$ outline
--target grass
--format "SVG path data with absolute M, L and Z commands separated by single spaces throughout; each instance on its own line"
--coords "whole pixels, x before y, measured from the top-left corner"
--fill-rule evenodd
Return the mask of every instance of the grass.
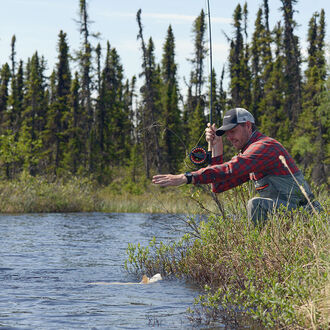
M 148 186 L 146 190 L 140 194 L 133 194 L 127 191 L 113 192 L 111 188 L 107 187 L 102 189 L 98 192 L 99 199 L 102 200 L 102 211 L 109 212 L 153 213 L 169 213 L 192 214 L 202 213 L 206 214 L 210 210 L 206 209 L 202 209 L 192 198 L 196 199 L 198 197 L 193 192 L 190 187 L 184 187 L 177 188 L 159 189 L 158 187 Z M 201 200 L 201 203 L 206 203 L 209 198 L 206 194 L 197 194 Z M 214 211 L 216 210 L 215 205 L 211 205 L 210 209 Z
M 301 209 L 289 213 L 284 209 L 276 214 L 262 227 L 256 227 L 246 219 L 245 200 L 240 197 L 244 195 L 239 189 L 226 196 L 230 198 L 223 201 L 224 211 L 222 216 L 210 216 L 208 220 L 198 224 L 194 233 L 183 236 L 181 240 L 167 245 L 153 240 L 146 248 L 139 245 L 130 245 L 127 250 L 128 256 L 126 266 L 129 271 L 151 274 L 160 272 L 165 276 L 183 277 L 205 289 L 205 293 L 196 299 L 195 306 L 191 311 L 193 320 L 204 323 L 211 324 L 224 316 L 236 324 L 244 316 L 248 316 L 255 321 L 254 328 L 258 325 L 267 328 L 318 329 L 328 329 L 330 320 L 329 316 L 329 274 L 330 266 L 329 249 L 330 237 L 327 211 L 321 215 L 312 215 Z M 326 194 L 318 196 L 325 207 L 329 200 Z
M 36 213 L 71 212 L 90 212 L 100 209 L 102 205 L 101 201 L 95 193 L 95 186 L 88 180 L 83 179 L 71 178 L 69 180 L 59 179 L 53 182 L 40 177 L 34 177 L 24 174 L 17 180 L 0 182 L 0 213 Z
M 0 213 L 42 213 L 65 212 L 117 212 L 140 213 L 187 213 L 192 214 L 201 212 L 200 207 L 191 199 L 192 193 L 191 187 L 181 187 L 179 194 L 177 189 L 159 189 L 148 184 L 141 185 L 123 184 L 124 185 L 117 184 L 103 187 L 90 180 L 86 179 L 73 177 L 67 178 L 60 178 L 53 180 L 41 177 L 33 177 L 23 173 L 19 179 L 8 181 L 0 181 Z M 208 197 L 205 195 L 199 197 L 202 201 L 206 201 Z

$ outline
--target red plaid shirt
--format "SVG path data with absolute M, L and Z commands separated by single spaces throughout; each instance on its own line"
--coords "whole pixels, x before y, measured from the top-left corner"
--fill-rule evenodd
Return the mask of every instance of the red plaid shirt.
M 268 175 L 288 175 L 289 171 L 284 166 L 279 159 L 280 154 L 284 156 L 289 167 L 293 174 L 299 171 L 294 161 L 285 148 L 279 142 L 272 138 L 266 136 L 255 130 L 247 144 L 238 155 L 233 157 L 230 161 L 223 163 L 223 157 L 219 156 L 212 159 L 212 164 L 205 168 L 192 172 L 195 184 L 207 184 L 212 183 L 212 190 L 215 192 L 222 192 L 242 184 L 249 180 L 258 180 Z

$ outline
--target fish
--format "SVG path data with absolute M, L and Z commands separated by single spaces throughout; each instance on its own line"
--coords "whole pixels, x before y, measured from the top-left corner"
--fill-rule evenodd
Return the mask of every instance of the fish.
M 145 284 L 149 284 L 157 282 L 161 280 L 162 280 L 162 278 L 161 274 L 158 273 L 156 274 L 150 278 L 149 278 L 145 275 L 143 275 L 142 280 L 139 282 L 92 282 L 88 284 L 92 285 L 134 285 Z

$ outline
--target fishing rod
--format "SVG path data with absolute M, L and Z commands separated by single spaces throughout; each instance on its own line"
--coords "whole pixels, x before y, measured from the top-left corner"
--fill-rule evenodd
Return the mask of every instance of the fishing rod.
M 212 152 L 211 143 L 209 140 L 208 144 L 208 148 L 207 152 L 203 147 L 198 146 L 193 148 L 190 153 L 189 157 L 192 163 L 199 166 L 207 164 L 211 164 Z M 212 53 L 212 43 L 211 24 L 210 5 L 209 0 L 207 0 L 208 18 L 209 34 L 210 68 L 210 89 L 209 112 L 209 120 L 211 127 L 212 125 L 212 112 L 213 103 L 212 86 L 213 76 Z

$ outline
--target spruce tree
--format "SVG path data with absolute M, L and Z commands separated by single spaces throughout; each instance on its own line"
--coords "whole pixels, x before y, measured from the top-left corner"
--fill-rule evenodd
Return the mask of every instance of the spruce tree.
M 103 129 L 100 125 L 101 111 L 102 111 L 101 106 L 101 95 L 102 75 L 101 60 L 102 52 L 101 45 L 102 44 L 98 43 L 95 49 L 96 57 L 96 79 L 95 84 L 96 94 L 94 114 L 94 123 L 92 128 L 93 134 L 92 132 L 94 143 L 93 141 L 94 149 L 94 172 L 103 172 L 103 166 L 102 161 L 103 157 L 101 153 L 101 149 L 103 145 Z
M 257 16 L 255 23 L 255 28 L 252 39 L 251 55 L 252 79 L 252 98 L 251 111 L 254 115 L 256 119 L 260 118 L 258 111 L 260 102 L 264 95 L 263 94 L 264 89 L 263 82 L 261 77 L 263 72 L 262 64 L 261 62 L 262 52 L 261 48 L 264 41 L 262 38 L 264 32 L 264 28 L 262 20 L 263 14 L 261 7 L 258 11 Z
M 14 141 L 14 136 L 11 130 L 11 125 L 9 103 L 8 101 L 9 97 L 9 92 L 10 68 L 8 64 L 9 63 L 5 63 L 2 67 L 0 71 L 0 170 L 3 166 L 5 170 L 6 179 L 10 177 L 10 168 L 13 161 L 11 146 L 10 146 Z
M 184 151 L 182 143 L 182 125 L 180 109 L 178 105 L 179 95 L 177 76 L 177 66 L 175 62 L 175 42 L 172 27 L 169 26 L 166 39 L 163 48 L 162 65 L 161 69 L 162 75 L 162 80 L 164 85 L 162 91 L 162 122 L 164 126 L 163 140 L 164 166 L 166 171 L 172 173 L 176 172 L 180 163 L 184 156 Z
M 155 62 L 154 49 L 154 44 L 151 37 L 149 40 L 148 44 L 145 43 L 141 18 L 141 8 L 137 13 L 137 21 L 139 28 L 138 38 L 141 42 L 142 56 L 142 68 L 143 70 L 141 74 L 144 78 L 144 83 L 141 89 L 142 100 L 141 109 L 142 112 L 140 116 L 141 117 L 142 135 L 144 150 L 144 158 L 146 177 L 150 179 L 150 172 L 154 166 L 159 174 L 161 171 L 161 153 L 159 139 L 159 127 L 157 127 L 160 111 L 161 104 L 160 103 L 160 93 L 159 89 L 160 75 Z
M 115 48 L 111 48 L 108 41 L 104 67 L 101 74 L 99 102 L 95 118 L 96 134 L 100 160 L 99 166 L 100 170 L 104 172 L 105 168 L 117 166 L 125 164 L 125 160 L 129 158 L 129 151 L 131 138 L 130 115 L 130 105 L 126 106 L 124 96 L 123 73 L 123 68 L 120 61 L 120 58 Z
M 187 97 L 185 104 L 184 124 L 185 123 L 184 131 L 188 133 L 188 144 L 189 148 L 195 146 L 200 139 L 205 129 L 207 121 L 205 114 L 205 96 L 203 91 L 203 87 L 206 79 L 204 73 L 204 62 L 208 51 L 206 45 L 206 35 L 207 29 L 205 15 L 204 11 L 202 10 L 199 16 L 195 20 L 193 24 L 194 52 L 193 57 L 190 61 L 192 65 L 192 71 L 191 71 Z
M 123 92 L 124 92 L 123 79 L 123 69 L 118 52 L 117 52 L 116 48 L 112 48 L 110 52 L 110 87 L 112 90 L 109 96 L 110 106 L 108 116 L 109 121 L 107 121 L 107 145 L 112 148 L 112 154 L 114 157 L 111 161 L 112 165 L 118 166 L 125 164 L 125 159 L 129 158 L 129 143 L 130 139 L 129 122 L 129 116 L 124 105 Z
M 227 101 L 228 103 L 227 97 L 227 93 L 223 86 L 225 74 L 225 66 L 223 66 L 221 73 L 219 84 L 219 93 L 217 106 L 215 108 L 215 120 L 214 122 L 218 124 L 220 127 L 220 123 L 222 122 L 223 115 L 227 108 Z
M 17 111 L 17 96 L 16 75 L 16 51 L 15 47 L 16 41 L 16 37 L 14 34 L 11 41 L 11 57 L 10 55 L 11 63 L 11 92 L 9 96 L 8 103 L 9 107 L 10 125 L 11 129 L 13 129 L 14 124 L 16 120 L 15 116 Z
M 282 7 L 284 22 L 283 38 L 284 52 L 283 65 L 284 63 L 285 87 L 285 95 L 284 104 L 285 110 L 290 122 L 289 128 L 292 130 L 301 112 L 301 84 L 302 80 L 301 73 L 301 57 L 299 45 L 299 38 L 293 33 L 297 25 L 293 18 L 294 14 L 293 6 L 298 0 L 281 0 L 283 6 Z
M 41 136 L 46 124 L 46 116 L 48 108 L 46 95 L 45 91 L 46 85 L 44 71 L 45 73 L 45 61 L 42 56 L 41 59 L 36 51 L 30 60 L 28 60 L 26 71 L 27 75 L 25 83 L 26 85 L 26 92 L 24 96 L 24 110 L 22 114 L 22 131 L 25 132 L 23 142 L 27 139 L 31 138 L 31 143 L 27 142 L 31 147 L 30 152 L 34 154 L 25 157 L 25 168 L 29 170 L 30 174 L 34 175 L 37 174 L 37 163 L 35 159 L 39 158 L 39 154 L 40 150 L 39 141 L 41 141 Z M 28 164 L 29 160 L 32 163 Z
M 124 107 L 128 116 L 128 130 L 126 133 L 130 140 L 129 151 L 129 158 L 127 162 L 129 173 L 129 180 L 134 183 L 141 181 L 141 177 L 143 177 L 143 150 L 140 141 L 140 135 L 137 126 L 138 120 L 139 122 L 137 109 L 135 107 L 135 102 L 137 97 L 136 92 L 136 78 L 134 75 L 129 82 L 127 78 L 124 88 L 123 98 L 124 100 Z
M 218 91 L 217 78 L 216 72 L 214 68 L 212 68 L 212 75 L 210 75 L 210 80 L 212 76 L 212 80 L 210 83 L 209 89 L 208 106 L 209 112 L 212 111 L 212 123 L 219 123 L 221 119 L 221 114 L 220 116 L 221 111 L 220 102 Z M 210 89 L 212 88 L 212 93 L 211 93 Z M 211 96 L 212 94 L 212 99 L 211 100 Z
M 124 100 L 124 106 L 128 115 L 130 129 L 129 127 L 129 135 L 132 142 L 132 144 L 136 144 L 139 142 L 138 139 L 138 135 L 136 131 L 136 124 L 137 120 L 136 115 L 136 110 L 134 106 L 135 104 L 135 99 L 137 98 L 136 91 L 136 76 L 133 76 L 130 81 L 127 78 L 124 88 L 123 96 Z
M 261 117 L 265 111 L 263 100 L 265 96 L 265 86 L 268 82 L 273 66 L 272 51 L 271 53 L 272 41 L 271 34 L 269 30 L 268 15 L 268 1 L 264 0 L 264 11 L 261 7 L 258 11 L 255 23 L 255 28 L 252 39 L 251 54 L 252 85 L 252 98 L 251 111 L 255 116 L 257 125 L 260 125 L 261 121 Z
M 111 86 L 111 71 L 110 48 L 110 44 L 108 40 L 107 44 L 107 48 L 105 58 L 105 62 L 104 67 L 102 71 L 100 79 L 100 83 L 99 98 L 96 110 L 96 122 L 95 124 L 97 140 L 97 147 L 100 154 L 102 164 L 106 163 L 109 159 L 106 157 L 107 153 L 107 147 L 105 139 L 106 138 L 107 122 L 110 119 L 106 117 L 108 112 L 107 108 L 111 106 L 110 97 L 110 93 L 112 93 Z
M 191 72 L 191 77 L 190 82 L 193 88 L 193 93 L 197 100 L 196 104 L 201 101 L 202 96 L 203 86 L 205 82 L 204 69 L 204 60 L 207 55 L 206 40 L 206 32 L 207 30 L 205 14 L 203 10 L 202 10 L 199 16 L 195 19 L 192 30 L 194 35 L 194 57 L 189 61 L 193 64 L 193 69 Z
M 27 74 L 25 83 L 26 87 L 26 91 L 24 99 L 24 106 L 23 119 L 26 125 L 31 129 L 31 133 L 32 139 L 38 139 L 40 132 L 44 129 L 46 116 L 47 108 L 43 107 L 44 103 L 45 86 L 44 67 L 42 61 L 37 52 L 28 61 L 26 70 Z
M 244 102 L 243 107 L 250 109 L 251 101 L 251 76 L 250 63 L 249 65 L 250 59 L 250 46 L 248 42 L 248 11 L 247 4 L 245 1 L 243 8 L 243 12 L 244 32 L 245 38 L 243 42 L 244 42 L 243 62 L 242 65 L 242 86 L 243 104 Z
M 69 64 L 69 48 L 66 39 L 66 34 L 61 30 L 59 34 L 58 51 L 58 61 L 56 65 L 56 69 L 53 73 L 51 81 L 51 97 L 49 110 L 47 114 L 47 123 L 43 135 L 47 157 L 49 160 L 48 171 L 56 173 L 63 159 L 63 149 L 65 148 L 68 141 L 65 137 L 64 133 L 68 128 L 68 124 L 66 119 L 70 110 L 69 100 L 71 81 L 71 74 Z
M 67 123 L 67 130 L 63 133 L 65 141 L 68 141 L 66 147 L 64 151 L 63 160 L 63 165 L 64 169 L 71 173 L 80 175 L 84 173 L 85 169 L 84 164 L 81 163 L 82 155 L 85 151 L 85 131 L 84 133 L 85 124 L 83 121 L 85 117 L 82 116 L 83 112 L 80 99 L 80 92 L 79 75 L 76 71 L 70 87 L 69 102 L 70 110 L 64 119 Z
M 13 70 L 14 66 L 12 66 L 12 72 L 11 85 L 11 92 L 9 96 L 9 100 L 8 101 L 10 109 L 10 123 L 11 129 L 15 135 L 15 139 L 17 139 L 19 131 L 21 126 L 23 106 L 24 90 L 24 78 L 23 65 L 23 61 L 20 61 L 17 70 Z
M 303 164 L 303 168 L 312 176 L 314 182 L 319 184 L 325 182 L 327 177 L 326 170 L 326 146 L 329 141 L 329 120 L 327 119 L 329 111 L 324 108 L 323 103 L 325 99 L 324 94 L 327 94 L 326 79 L 327 75 L 325 55 L 325 20 L 324 9 L 319 13 L 315 12 L 309 22 L 308 39 L 308 49 L 307 68 L 305 72 L 306 81 L 303 86 L 303 94 L 302 113 L 299 118 L 293 137 L 293 153 L 298 160 Z
M 249 58 L 249 50 L 247 42 L 244 45 L 244 39 L 243 32 L 247 35 L 247 29 L 246 24 L 247 18 L 247 8 L 245 4 L 243 11 L 240 4 L 238 4 L 233 15 L 234 22 L 233 24 L 235 29 L 234 36 L 230 41 L 229 67 L 230 81 L 230 92 L 231 98 L 229 102 L 231 107 L 242 107 L 249 108 L 250 104 L 250 86 L 251 82 L 250 73 L 248 66 Z M 244 17 L 244 24 L 242 28 L 242 21 Z
M 82 40 L 81 44 L 81 48 L 78 53 L 78 57 L 81 75 L 80 80 L 81 92 L 81 105 L 83 110 L 85 139 L 86 147 L 86 153 L 82 154 L 83 161 L 88 172 L 92 172 L 93 168 L 93 134 L 92 129 L 94 113 L 93 114 L 92 95 L 92 46 L 90 42 L 90 38 L 91 34 L 90 29 L 90 22 L 88 12 L 88 8 L 87 0 L 80 0 L 79 5 L 79 21 L 78 19 L 79 28 Z
M 260 100 L 259 107 L 260 111 L 259 112 L 261 116 L 258 120 L 261 131 L 270 136 L 274 137 L 283 143 L 287 141 L 289 137 L 288 136 L 290 121 L 286 113 L 284 104 L 285 86 L 284 64 L 283 41 L 283 29 L 279 21 L 273 32 L 275 48 L 274 53 L 274 62 L 271 67 L 267 66 L 269 77 L 265 80 L 264 89 L 264 97 Z
M 10 128 L 10 118 L 8 106 L 9 92 L 9 83 L 11 74 L 10 72 L 10 68 L 7 62 L 2 67 L 0 71 L 0 123 L 0 127 L 2 132 Z

